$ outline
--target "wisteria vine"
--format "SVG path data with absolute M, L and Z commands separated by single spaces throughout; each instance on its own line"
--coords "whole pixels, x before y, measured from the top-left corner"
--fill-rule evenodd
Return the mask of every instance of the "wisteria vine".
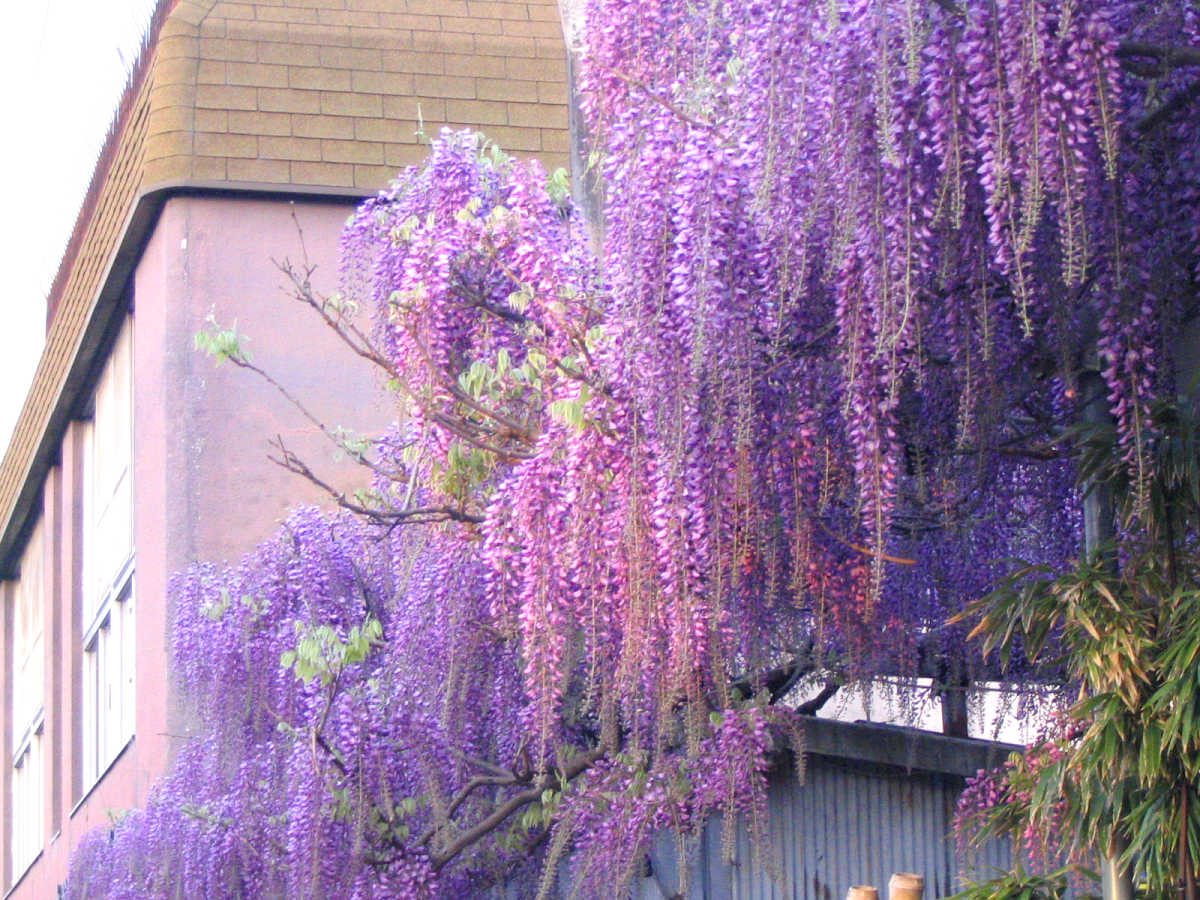
M 342 518 L 302 512 L 236 570 L 196 569 L 176 581 L 175 665 L 196 708 L 196 730 L 147 808 L 78 849 L 69 896 L 262 895 L 464 897 L 519 880 L 545 893 L 567 878 L 587 897 L 631 885 L 657 830 L 693 836 L 716 811 L 765 833 L 765 774 L 777 749 L 801 743 L 796 703 L 813 679 L 835 686 L 879 675 L 1026 680 L 1028 668 L 997 671 L 947 618 L 984 593 L 1014 555 L 1058 566 L 1080 551 L 1074 464 L 1060 440 L 1100 384 L 1135 481 L 1156 438 L 1148 406 L 1174 387 L 1169 338 L 1193 311 L 1200 260 L 1200 130 L 1188 125 L 1200 53 L 1195 10 L 1182 3 L 1021 0 L 589 0 L 582 20 L 580 93 L 604 197 L 603 235 L 586 234 L 561 178 L 507 158 L 473 133 L 442 133 L 427 159 L 362 206 L 344 232 L 342 294 L 316 297 L 304 272 L 288 269 L 300 298 L 385 374 L 403 419 L 386 437 L 351 454 L 371 470 L 371 486 Z M 323 485 L 308 464 L 280 447 L 281 463 Z

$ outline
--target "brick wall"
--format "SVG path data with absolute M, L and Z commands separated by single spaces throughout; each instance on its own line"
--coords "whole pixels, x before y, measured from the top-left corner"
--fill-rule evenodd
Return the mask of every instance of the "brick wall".
M 537 155 L 550 167 L 567 164 L 565 53 L 554 0 L 522 2 L 466 2 L 462 0 L 295 0 L 249 3 L 182 0 L 163 28 L 152 91 L 145 178 L 148 185 L 182 179 L 337 187 L 369 191 L 382 186 L 397 169 L 420 160 L 424 152 L 418 130 L 433 136 L 444 125 L 481 128 L 507 151 Z

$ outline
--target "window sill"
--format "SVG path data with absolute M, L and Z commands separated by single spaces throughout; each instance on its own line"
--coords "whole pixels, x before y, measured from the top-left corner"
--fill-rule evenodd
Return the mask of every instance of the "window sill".
M 84 790 L 82 795 L 72 808 L 68 817 L 72 818 L 87 801 L 96 788 L 100 785 L 111 770 L 124 755 L 135 739 L 135 735 L 131 735 L 107 764 L 94 781 Z
M 44 708 L 39 708 L 35 715 L 17 743 L 17 748 L 13 754 L 12 763 L 14 767 L 29 748 L 35 736 L 42 732 L 44 725 Z

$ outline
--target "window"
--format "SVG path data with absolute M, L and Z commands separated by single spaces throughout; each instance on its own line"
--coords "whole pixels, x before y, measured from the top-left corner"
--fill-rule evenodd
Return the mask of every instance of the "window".
M 22 875 L 37 858 L 42 848 L 44 792 L 43 769 L 43 733 L 42 720 L 39 716 L 31 733 L 27 734 L 19 750 L 14 756 L 14 770 L 12 780 L 13 815 L 12 822 L 12 853 L 14 880 Z
M 82 605 L 82 773 L 85 790 L 100 778 L 134 733 L 135 635 L 133 574 L 134 562 L 132 531 L 132 330 L 127 319 L 95 387 L 93 419 L 86 433 L 84 460 L 84 579 Z
M 12 836 L 11 847 L 14 877 L 19 877 L 37 857 L 42 847 L 44 798 L 43 765 L 43 728 L 45 647 L 43 621 L 44 602 L 41 523 L 35 527 L 22 556 L 19 579 L 15 587 L 14 625 L 11 680 L 13 709 Z

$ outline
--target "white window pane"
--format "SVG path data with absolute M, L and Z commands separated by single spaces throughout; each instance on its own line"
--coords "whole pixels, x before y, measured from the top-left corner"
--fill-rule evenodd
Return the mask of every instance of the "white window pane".
M 100 751 L 99 768 L 103 769 L 111 755 L 112 705 L 111 678 L 112 649 L 111 644 L 111 624 L 107 622 L 98 635 L 98 657 L 99 669 L 98 686 L 100 694 L 99 717 L 99 737 L 98 744 Z
M 89 788 L 109 766 L 134 732 L 135 636 L 134 604 L 132 599 L 133 511 L 132 447 L 132 327 L 127 319 L 95 386 L 93 418 L 85 434 L 85 463 L 84 557 L 85 573 L 83 631 L 87 643 L 81 745 L 84 756 L 84 785 Z
M 103 592 L 100 586 L 102 579 L 97 561 L 97 538 L 94 523 L 96 517 L 95 490 L 95 430 L 94 421 L 85 425 L 83 437 L 83 487 L 82 508 L 84 528 L 83 547 L 84 578 L 81 627 L 86 631 L 92 624 L 98 611 Z
M 82 750 L 83 754 L 83 772 L 85 785 L 90 785 L 98 775 L 98 757 L 97 742 L 99 725 L 98 706 L 98 680 L 99 652 L 95 648 L 85 654 L 83 680 Z
M 90 737 L 94 732 L 94 726 L 93 717 L 94 705 L 91 671 L 92 653 L 85 653 L 82 674 L 81 697 L 81 727 L 80 744 L 82 776 L 85 784 L 90 783 L 93 777 L 94 767 L 92 762 L 91 743 Z
M 31 735 L 23 751 L 17 758 L 12 777 L 12 795 L 13 799 L 12 818 L 13 826 L 11 846 L 14 874 L 18 876 L 31 864 L 41 849 L 44 823 L 42 803 L 44 783 L 42 736 L 40 730 Z
M 15 588 L 14 635 L 11 679 L 13 688 L 13 751 L 17 749 L 20 743 L 27 735 L 43 705 L 45 646 L 43 638 L 43 613 L 44 601 L 42 563 L 42 527 L 40 522 L 34 529 L 20 561 L 20 575 Z
M 106 682 L 105 687 L 107 703 L 106 726 L 106 736 L 107 740 L 105 763 L 111 761 L 120 748 L 122 735 L 121 720 L 121 708 L 122 690 L 121 679 L 122 643 L 123 631 L 121 617 L 121 609 L 118 604 L 111 612 L 110 626 L 108 635 L 109 643 L 107 650 Z
M 106 505 L 98 511 L 93 527 L 96 573 L 97 579 L 94 590 L 101 596 L 115 587 L 115 582 L 129 557 L 132 547 L 131 531 L 132 521 L 131 486 L 127 471 L 122 471 L 114 486 L 112 495 L 102 499 Z
M 131 440 L 131 330 L 127 322 L 117 339 L 97 385 L 95 397 L 95 419 L 97 434 L 97 462 L 96 481 L 97 497 L 101 507 L 106 507 L 129 464 Z
M 85 630 L 94 622 L 104 598 L 120 586 L 116 582 L 132 552 L 132 487 L 131 464 L 132 437 L 132 329 L 128 319 L 116 340 L 95 388 L 93 418 L 87 431 L 85 450 L 85 594 Z

